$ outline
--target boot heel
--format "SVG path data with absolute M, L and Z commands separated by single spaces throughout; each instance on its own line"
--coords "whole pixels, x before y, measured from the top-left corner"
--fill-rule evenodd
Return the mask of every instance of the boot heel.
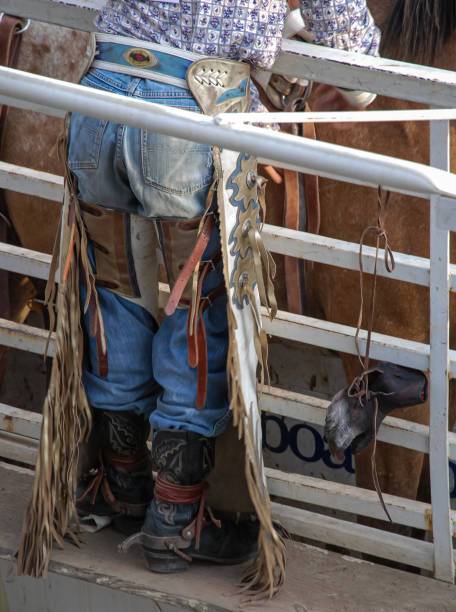
M 147 565 L 149 570 L 155 573 L 177 573 L 187 571 L 189 564 L 189 562 L 172 553 L 167 552 L 153 551 L 143 548 L 143 550 Z

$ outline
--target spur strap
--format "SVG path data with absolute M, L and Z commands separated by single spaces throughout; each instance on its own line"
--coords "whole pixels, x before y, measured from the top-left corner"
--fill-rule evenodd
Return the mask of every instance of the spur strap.
M 200 262 L 204 252 L 209 242 L 212 231 L 214 227 L 214 223 L 213 214 L 208 215 L 191 254 L 184 267 L 178 277 L 171 292 L 164 310 L 166 315 L 169 316 L 175 312 L 186 286 L 199 262 Z
M 198 410 L 203 409 L 206 402 L 207 389 L 208 366 L 206 332 L 205 325 L 203 316 L 206 309 L 217 299 L 226 293 L 226 289 L 224 285 L 220 285 L 214 289 L 206 296 L 201 298 L 199 293 L 199 301 L 195 302 L 199 304 L 192 321 L 190 308 L 189 311 L 187 326 L 188 356 L 188 362 L 191 367 L 197 367 L 197 385 L 196 406 Z M 204 279 L 200 279 L 199 287 L 201 286 Z

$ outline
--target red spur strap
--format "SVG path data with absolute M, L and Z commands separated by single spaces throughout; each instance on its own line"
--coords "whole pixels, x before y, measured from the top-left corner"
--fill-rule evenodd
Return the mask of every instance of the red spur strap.
M 168 317 L 174 313 L 181 298 L 185 288 L 193 272 L 200 261 L 207 246 L 214 226 L 214 219 L 212 214 L 208 215 L 192 252 L 184 267 L 178 277 L 171 292 L 167 303 L 164 310 L 165 313 Z
M 203 316 L 203 306 L 200 304 L 199 313 L 199 319 L 197 333 L 197 350 L 198 358 L 196 407 L 199 410 L 203 409 L 206 403 L 207 391 L 208 362 L 207 355 L 207 348 L 206 331 Z
M 205 485 L 201 482 L 194 485 L 177 485 L 166 481 L 159 477 L 156 478 L 154 492 L 154 498 L 159 501 L 182 504 L 187 504 L 199 502 Z

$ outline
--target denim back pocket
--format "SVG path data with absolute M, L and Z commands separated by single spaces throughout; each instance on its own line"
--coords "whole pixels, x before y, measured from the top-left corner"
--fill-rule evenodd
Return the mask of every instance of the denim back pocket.
M 71 117 L 69 149 L 69 167 L 72 169 L 96 169 L 99 164 L 103 137 L 105 132 L 108 121 L 73 113 Z M 124 95 L 128 88 L 128 81 L 129 77 L 106 71 L 92 70 L 81 80 L 81 85 L 95 89 L 122 94 Z
M 71 118 L 68 159 L 70 169 L 80 169 L 84 168 L 97 169 L 99 162 L 103 137 L 108 121 L 77 114 L 72 114 Z
M 208 186 L 213 181 L 212 147 L 167 135 L 141 130 L 141 158 L 143 178 L 145 183 L 158 189 L 176 195 L 183 195 L 196 192 Z

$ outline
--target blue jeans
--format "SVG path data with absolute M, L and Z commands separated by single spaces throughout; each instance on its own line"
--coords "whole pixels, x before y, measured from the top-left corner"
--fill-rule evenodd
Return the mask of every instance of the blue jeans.
M 153 317 L 145 309 L 100 286 L 98 293 L 106 331 L 108 351 L 108 375 L 103 379 L 99 374 L 95 341 L 88 334 L 88 316 L 83 322 L 86 339 L 83 380 L 89 402 L 95 408 L 109 410 L 130 410 L 147 415 L 154 430 L 183 429 L 211 437 L 222 433 L 230 419 L 227 388 L 226 363 L 228 344 L 226 297 L 220 297 L 204 312 L 207 338 L 208 360 L 207 400 L 203 410 L 196 410 L 197 370 L 187 364 L 186 309 L 178 309 L 158 327 Z M 73 114 L 70 127 L 69 166 L 78 179 L 79 196 L 87 202 L 154 219 L 188 220 L 203 215 L 213 172 L 211 147 L 176 138 L 84 116 Z M 198 105 L 189 91 L 149 80 L 102 70 L 91 70 L 81 84 L 170 106 L 198 112 Z M 220 263 L 207 277 L 203 285 L 203 295 L 224 282 Z M 219 248 L 219 235 L 214 231 L 203 259 Z

